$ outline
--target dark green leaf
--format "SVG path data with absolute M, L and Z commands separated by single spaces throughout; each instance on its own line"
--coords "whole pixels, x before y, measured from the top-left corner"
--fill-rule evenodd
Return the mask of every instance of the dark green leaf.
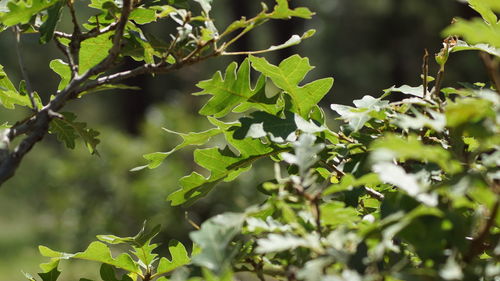
M 43 23 L 40 27 L 40 43 L 44 44 L 48 42 L 53 38 L 54 32 L 60 19 L 62 12 L 62 10 L 66 0 L 59 0 L 56 4 L 47 9 L 47 17 Z

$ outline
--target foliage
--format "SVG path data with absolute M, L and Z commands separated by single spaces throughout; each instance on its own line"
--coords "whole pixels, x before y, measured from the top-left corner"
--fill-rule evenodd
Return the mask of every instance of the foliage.
M 338 114 L 342 124 L 338 130 L 332 130 L 324 111 L 318 104 L 334 84 L 332 78 L 319 79 L 306 84 L 302 82 L 312 69 L 308 59 L 295 54 L 275 66 L 264 58 L 253 56 L 263 51 L 242 52 L 250 56 L 240 64 L 231 63 L 223 74 L 218 72 L 210 79 L 199 83 L 200 95 L 211 95 L 199 113 L 207 118 L 214 128 L 202 132 L 178 133 L 184 141 L 171 151 L 146 154 L 149 164 L 133 169 L 156 168 L 172 153 L 187 146 L 204 146 L 215 136 L 224 137 L 225 147 L 204 147 L 194 150 L 194 162 L 206 171 L 194 172 L 180 179 L 179 189 L 167 196 L 172 205 L 192 204 L 210 192 L 221 182 L 232 182 L 261 158 L 271 158 L 274 162 L 275 177 L 259 185 L 255 190 L 267 196 L 265 201 L 240 213 L 223 213 L 207 220 L 189 235 L 194 244 L 190 255 L 178 241 L 169 242 L 170 259 L 153 252 L 158 246 L 151 241 L 159 233 L 159 227 L 148 230 L 146 226 L 134 237 L 100 235 L 82 252 L 72 254 L 55 251 L 43 246 L 38 249 L 50 262 L 41 265 L 40 279 L 55 281 L 60 276 L 59 265 L 61 260 L 82 259 L 101 263 L 101 280 L 231 280 L 242 272 L 249 272 L 259 279 L 322 281 L 345 280 L 496 280 L 499 275 L 500 239 L 499 117 L 500 105 L 500 44 L 494 35 L 500 24 L 496 15 L 500 10 L 496 1 L 468 1 L 482 17 L 467 21 L 459 19 L 444 31 L 446 38 L 440 51 L 435 55 L 438 71 L 435 79 L 429 75 L 429 54 L 423 56 L 422 85 L 415 87 L 405 85 L 386 89 L 380 97 L 366 96 L 353 102 L 356 107 L 334 104 L 329 109 Z M 122 8 L 114 2 L 92 2 L 91 6 L 102 11 L 87 24 L 92 28 L 87 34 L 76 31 L 70 38 L 50 27 L 40 30 L 43 39 L 60 36 L 62 49 L 67 46 L 69 63 L 57 62 L 52 67 L 62 78 L 61 91 L 43 108 L 32 90 L 15 89 L 6 76 L 2 74 L 2 102 L 6 107 L 27 106 L 35 110 L 35 117 L 17 126 L 28 126 L 52 120 L 50 130 L 72 148 L 78 135 L 83 138 L 91 152 L 95 152 L 97 132 L 76 121 L 74 114 L 56 114 L 66 101 L 128 77 L 129 71 L 101 76 L 120 54 L 144 62 L 136 73 L 166 72 L 214 55 L 242 54 L 225 50 L 236 40 L 259 24 L 269 19 L 296 17 L 308 18 L 313 14 L 306 8 L 291 9 L 287 0 L 278 0 L 271 13 L 266 8 L 254 18 L 235 21 L 219 35 L 209 15 L 212 2 L 199 0 L 202 16 L 194 17 L 182 7 L 186 1 L 169 1 L 169 5 L 158 6 L 148 3 L 122 3 Z M 479 50 L 493 85 L 462 83 L 460 87 L 442 88 L 445 67 L 453 52 Z M 56 2 L 8 3 L 9 12 L 0 13 L 0 20 L 4 26 L 28 23 L 32 17 L 48 9 L 41 17 L 47 25 L 52 24 L 60 9 Z M 137 25 L 151 22 L 168 15 L 179 24 L 178 32 L 169 46 L 156 46 L 157 40 L 149 40 Z M 293 45 L 312 34 L 305 33 L 267 51 Z M 219 40 L 237 29 L 241 32 L 218 47 Z M 100 28 L 101 24 L 116 32 L 111 41 Z M 95 51 L 95 45 L 110 51 L 108 55 Z M 7 132 L 7 139 L 17 131 L 16 125 Z M 258 80 L 252 84 L 252 71 L 257 72 Z M 31 132 L 40 133 L 34 126 Z M 29 28 L 38 28 L 34 22 Z

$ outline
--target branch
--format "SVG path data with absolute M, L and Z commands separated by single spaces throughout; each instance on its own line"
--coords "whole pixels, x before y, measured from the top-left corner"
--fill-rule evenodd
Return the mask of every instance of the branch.
M 485 66 L 489 76 L 495 87 L 497 93 L 500 94 L 500 75 L 499 62 L 491 58 L 491 57 L 488 53 L 484 52 L 480 52 L 480 56 Z
M 495 222 L 500 205 L 500 197 L 497 198 L 492 208 L 485 224 L 481 231 L 479 233 L 472 241 L 469 248 L 469 251 L 464 258 L 464 261 L 469 262 L 475 257 L 479 254 L 486 250 L 489 246 L 484 242 L 488 237 L 490 233 L 491 228 L 495 225 Z M 498 184 L 496 184 L 497 188 L 498 190 Z
M 22 54 L 22 44 L 20 36 L 20 31 L 18 26 L 14 26 L 13 29 L 15 35 L 17 47 L 16 50 L 18 58 L 18 61 L 23 79 L 24 79 L 26 87 L 31 104 L 34 111 L 38 111 L 36 103 L 34 99 L 34 95 L 28 75 Z

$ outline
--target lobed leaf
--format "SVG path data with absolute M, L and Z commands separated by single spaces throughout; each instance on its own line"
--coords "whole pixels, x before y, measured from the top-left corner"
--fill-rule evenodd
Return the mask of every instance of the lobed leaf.
M 0 65 L 0 102 L 5 108 L 10 109 L 14 109 L 15 105 L 19 105 L 29 107 L 31 107 L 31 103 L 29 99 L 28 95 L 22 95 L 18 92 L 16 88 L 12 83 L 3 69 L 3 66 Z
M 333 78 L 326 78 L 318 80 L 302 86 L 298 85 L 309 71 L 313 69 L 307 58 L 302 58 L 298 55 L 294 55 L 284 60 L 277 66 L 270 64 L 266 59 L 253 56 L 249 56 L 253 68 L 272 80 L 275 85 L 283 90 L 292 100 L 292 105 L 291 110 L 306 119 L 309 113 L 316 105 L 327 93 L 331 88 L 333 84 Z
M 229 263 L 234 253 L 231 250 L 230 243 L 236 234 L 237 235 L 240 231 L 245 218 L 245 214 L 231 213 L 225 213 L 211 218 L 202 224 L 200 230 L 190 233 L 190 237 L 194 243 L 200 246 L 202 250 L 200 254 L 194 256 L 192 260 L 194 264 L 205 267 L 213 271 L 219 271 L 225 268 Z
M 43 11 L 60 2 L 64 2 L 61 0 L 18 0 L 20 1 L 9 0 L 7 4 L 8 11 L 4 12 L 0 12 L 0 23 L 8 27 L 18 24 L 23 24 L 28 23 L 33 16 Z
M 53 119 L 50 124 L 49 132 L 57 135 L 58 140 L 63 141 L 69 149 L 75 149 L 75 140 L 78 138 L 82 138 L 86 146 L 91 154 L 98 154 L 96 148 L 100 141 L 97 137 L 99 134 L 99 132 L 93 129 L 85 127 L 88 125 L 85 123 L 79 122 L 75 122 L 76 118 L 75 114 L 69 112 L 65 112 L 61 114 L 65 117 L 60 119 L 59 118 Z
M 264 83 L 258 83 L 256 87 L 252 90 L 250 83 L 250 64 L 248 59 L 245 59 L 237 71 L 237 64 L 233 62 L 228 67 L 224 78 L 222 78 L 222 74 L 218 71 L 210 80 L 202 81 L 196 85 L 203 90 L 195 95 L 202 95 L 209 94 L 214 96 L 202 107 L 199 113 L 203 115 L 213 115 L 216 117 L 222 117 L 228 114 L 234 107 L 242 102 L 246 101 L 264 89 Z
M 138 269 L 136 264 L 128 254 L 124 253 L 121 254 L 115 258 L 112 257 L 111 252 L 108 246 L 103 243 L 97 241 L 93 241 L 88 247 L 85 251 L 72 254 L 54 251 L 44 246 L 40 246 L 39 249 L 42 256 L 50 257 L 52 262 L 57 262 L 63 259 L 79 259 L 86 260 L 95 261 L 108 264 L 125 270 L 131 272 L 137 272 Z
M 61 17 L 63 8 L 65 4 L 65 0 L 59 0 L 56 4 L 47 9 L 47 17 L 44 21 L 39 30 L 40 32 L 40 40 L 39 38 L 40 43 L 44 44 L 48 42 L 53 39 L 54 32 Z
M 166 259 L 168 258 L 163 257 L 160 259 L 155 276 L 162 275 L 172 271 L 177 268 L 184 265 L 189 264 L 191 260 L 184 246 L 180 242 L 175 240 L 171 240 L 168 246 L 171 258 L 171 260 Z

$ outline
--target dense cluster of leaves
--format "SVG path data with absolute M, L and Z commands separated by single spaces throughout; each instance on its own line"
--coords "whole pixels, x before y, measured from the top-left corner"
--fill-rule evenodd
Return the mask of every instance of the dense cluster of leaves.
M 483 17 L 467 21 L 459 19 L 443 32 L 447 37 L 440 52 L 434 56 L 439 69 L 435 78 L 429 75 L 429 54 L 424 54 L 421 86 L 404 86 L 387 88 L 380 97 L 366 96 L 354 102 L 354 107 L 336 104 L 324 109 L 317 105 L 333 86 L 333 78 L 326 78 L 307 83 L 302 82 L 313 68 L 307 59 L 295 54 L 276 65 L 256 55 L 263 51 L 242 52 L 250 56 L 240 64 L 231 63 L 224 73 L 218 72 L 210 79 L 199 83 L 200 95 L 211 95 L 199 112 L 215 127 L 202 132 L 180 133 L 169 131 L 182 137 L 183 142 L 170 151 L 147 154 L 148 164 L 134 169 L 156 168 L 172 153 L 187 146 L 204 146 L 215 136 L 224 137 L 225 147 L 204 147 L 194 150 L 194 160 L 204 171 L 193 172 L 180 180 L 180 188 L 166 198 L 174 205 L 192 204 L 212 190 L 219 182 L 231 182 L 264 157 L 274 160 L 275 177 L 256 188 L 267 197 L 265 201 L 240 213 L 224 213 L 206 221 L 189 236 L 193 243 L 191 254 L 177 240 L 169 243 L 170 259 L 153 252 L 159 245 L 151 243 L 160 227 L 147 230 L 146 225 L 134 238 L 101 235 L 82 252 L 73 254 L 60 252 L 41 246 L 40 253 L 51 260 L 41 266 L 43 272 L 38 275 L 44 281 L 56 281 L 60 275 L 59 264 L 61 260 L 82 259 L 101 263 L 100 275 L 103 281 L 152 280 L 233 280 L 244 271 L 260 280 L 347 281 L 366 280 L 499 280 L 500 237 L 500 151 L 500 77 L 498 63 L 500 56 L 498 0 L 469 0 L 470 5 Z M 226 51 L 236 40 L 266 20 L 294 17 L 310 18 L 312 14 L 307 8 L 290 9 L 287 0 L 277 0 L 271 13 L 266 6 L 255 18 L 235 21 L 222 32 L 218 32 L 209 16 L 211 1 L 196 0 L 202 9 L 200 16 L 194 16 L 186 8 L 187 1 L 135 2 L 123 30 L 124 46 L 121 50 L 106 33 L 119 28 L 123 2 L 91 1 L 90 6 L 100 11 L 86 23 L 87 33 L 77 31 L 70 36 L 55 29 L 64 1 L 34 0 L 29 1 L 9 1 L 0 11 L 0 23 L 6 27 L 17 25 L 39 32 L 42 44 L 56 37 L 62 49 L 68 50 L 68 62 L 56 60 L 49 66 L 61 76 L 59 97 L 67 92 L 74 98 L 92 91 L 124 86 L 113 83 L 128 77 L 128 72 L 99 77 L 104 69 L 99 67 L 110 57 L 101 50 L 108 50 L 146 63 L 135 74 L 163 72 L 196 62 L 210 56 L 242 53 Z M 493 83 L 461 83 L 459 87 L 441 87 L 446 64 L 452 52 L 479 50 Z M 76 121 L 73 113 L 62 113 L 50 122 L 50 131 L 71 148 L 78 136 L 83 139 L 92 153 L 96 152 L 97 132 Z M 37 94 L 22 84 L 17 89 L 0 68 L 0 101 L 8 109 L 16 105 L 59 110 L 60 106 L 51 102 L 44 106 Z M 170 45 L 142 31 L 139 26 L 168 17 L 179 25 Z M 302 36 L 294 36 L 283 44 L 264 51 L 270 51 L 296 44 L 313 33 L 307 32 Z M 335 130 L 326 118 L 325 110 L 338 114 L 340 126 Z M 238 29 L 240 34 L 226 41 L 220 40 Z M 257 72 L 258 78 L 253 83 L 251 71 Z M 112 255 L 112 249 L 121 250 L 119 255 Z

